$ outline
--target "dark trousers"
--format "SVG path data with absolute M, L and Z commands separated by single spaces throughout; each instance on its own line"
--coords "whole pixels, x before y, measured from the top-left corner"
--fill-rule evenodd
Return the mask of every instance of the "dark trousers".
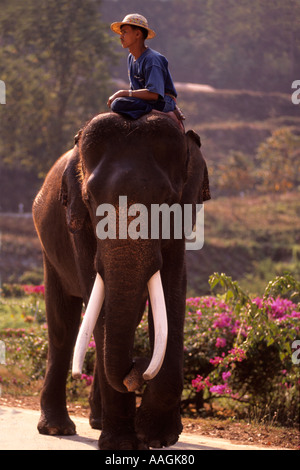
M 163 100 L 153 101 L 148 101 L 137 98 L 129 97 L 121 97 L 114 100 L 111 106 L 112 111 L 123 115 L 132 119 L 137 119 L 142 116 L 149 113 L 154 109 L 159 111 L 163 111 L 165 107 L 165 103 Z

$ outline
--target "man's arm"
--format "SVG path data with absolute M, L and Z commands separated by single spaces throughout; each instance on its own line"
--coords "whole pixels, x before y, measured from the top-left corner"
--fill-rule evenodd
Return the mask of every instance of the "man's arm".
M 128 97 L 130 96 L 148 101 L 154 101 L 158 100 L 159 96 L 159 94 L 152 92 L 151 92 L 146 89 L 141 89 L 137 90 L 120 90 L 114 94 L 109 98 L 107 103 L 108 107 L 111 107 L 112 102 L 117 98 L 122 97 Z

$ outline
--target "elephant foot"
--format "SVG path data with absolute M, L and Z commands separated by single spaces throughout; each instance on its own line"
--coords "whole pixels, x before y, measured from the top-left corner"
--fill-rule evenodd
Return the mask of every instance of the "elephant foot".
M 98 446 L 100 450 L 148 450 L 148 446 L 143 442 L 139 440 L 135 433 L 123 434 L 119 434 L 111 433 L 103 431 L 100 436 Z
M 75 425 L 68 415 L 66 411 L 60 414 L 56 411 L 55 413 L 45 412 L 42 411 L 37 427 L 40 434 L 51 435 L 72 435 L 76 434 L 76 429 Z
M 158 448 L 169 447 L 175 444 L 178 440 L 183 428 L 181 423 L 180 412 L 176 410 L 158 413 L 152 413 L 148 412 L 141 407 L 138 411 L 136 421 L 136 431 L 139 439 L 143 442 L 150 448 Z
M 89 423 L 92 429 L 102 430 L 102 419 L 97 417 L 94 417 L 92 413 L 91 412 L 89 419 Z

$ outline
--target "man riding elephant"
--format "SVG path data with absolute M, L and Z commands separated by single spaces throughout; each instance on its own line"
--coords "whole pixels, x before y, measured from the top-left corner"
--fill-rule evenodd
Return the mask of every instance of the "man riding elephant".
M 120 22 L 111 23 L 111 30 L 120 35 L 121 44 L 123 48 L 128 48 L 130 52 L 128 59 L 128 74 L 130 81 L 130 90 L 119 90 L 109 98 L 107 104 L 113 111 L 124 115 L 133 119 L 137 119 L 143 115 L 155 110 L 167 113 L 183 128 L 182 120 L 185 118 L 176 104 L 177 93 L 168 67 L 168 61 L 164 56 L 145 45 L 145 40 L 154 38 L 156 34 L 149 26 L 146 18 L 138 14 L 129 14 Z
M 118 92 L 107 101 L 113 112 L 99 114 L 89 121 L 77 136 L 75 146 L 58 159 L 49 172 L 33 206 L 34 223 L 43 249 L 45 285 L 45 297 L 49 342 L 47 369 L 41 397 L 41 415 L 38 425 L 39 433 L 54 435 L 75 434 L 75 426 L 69 417 L 66 405 L 66 381 L 73 353 L 73 377 L 80 377 L 86 348 L 92 332 L 96 343 L 96 359 L 93 385 L 90 397 L 91 412 L 90 421 L 92 427 L 102 430 L 98 444 L 101 450 L 127 450 L 169 446 L 176 442 L 182 430 L 180 407 L 183 384 L 183 343 L 186 289 L 185 236 L 184 222 L 165 238 L 160 227 L 153 236 L 152 207 L 183 209 L 191 206 L 190 226 L 195 225 L 197 206 L 210 198 L 206 164 L 200 151 L 200 139 L 194 131 L 184 132 L 173 113 L 176 109 L 176 92 L 164 57 L 144 46 L 144 37 L 155 37 L 145 18 L 138 15 L 128 15 L 123 22 L 112 24 L 112 29 L 120 34 L 123 47 L 130 47 L 131 90 Z M 134 333 L 141 320 L 149 297 L 148 313 L 150 358 L 134 358 Z M 136 409 L 135 390 L 144 390 L 140 406 Z M 87 309 L 80 327 L 83 303 Z M 143 209 L 146 219 L 135 217 Z M 170 215 L 169 226 L 174 228 L 174 220 Z M 133 223 L 135 229 L 131 237 L 129 228 Z M 127 201 L 130 207 L 124 209 L 123 201 Z M 103 231 L 107 224 L 114 229 Z

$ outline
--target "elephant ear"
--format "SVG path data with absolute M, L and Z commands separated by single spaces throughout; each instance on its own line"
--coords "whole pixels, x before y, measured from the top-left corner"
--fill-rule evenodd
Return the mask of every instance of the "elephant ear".
M 200 149 L 201 143 L 200 137 L 193 130 L 189 130 L 186 134 L 187 154 L 188 158 L 187 179 L 183 189 L 181 201 L 182 204 L 191 204 L 193 208 L 192 215 L 192 226 L 194 226 L 196 222 L 196 204 L 201 204 L 205 201 L 211 199 L 207 166 Z
M 60 196 L 60 201 L 66 208 L 66 218 L 68 227 L 71 233 L 76 233 L 82 228 L 86 219 L 89 215 L 87 207 L 82 199 L 82 188 L 79 167 L 80 158 L 78 146 L 75 146 L 73 150 L 71 151 L 64 170 L 62 177 Z

